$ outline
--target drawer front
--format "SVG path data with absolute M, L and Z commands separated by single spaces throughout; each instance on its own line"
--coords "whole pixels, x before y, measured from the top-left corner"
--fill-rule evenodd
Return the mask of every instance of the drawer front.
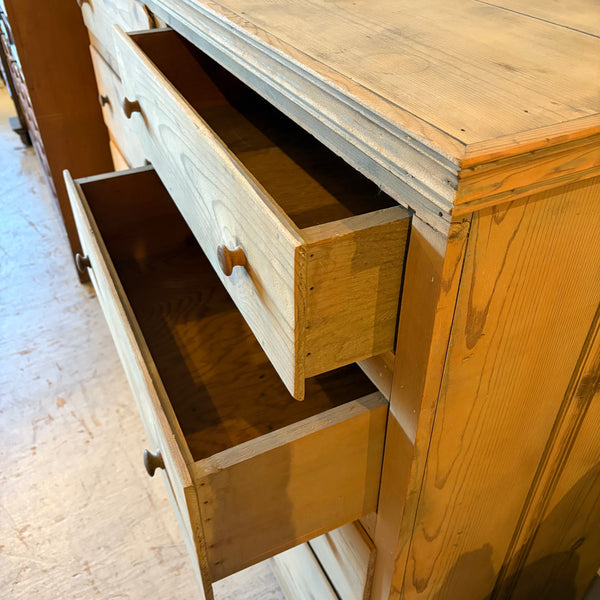
M 145 4 L 136 0 L 82 0 L 81 6 L 84 22 L 90 33 L 92 41 L 110 64 L 116 69 L 115 54 L 113 36 L 113 25 L 118 24 L 124 31 L 133 31 L 151 29 L 156 26 L 153 16 Z
M 162 387 L 126 297 L 98 231 L 79 183 L 74 181 L 65 171 L 65 182 L 82 248 L 91 265 L 88 271 L 134 396 L 140 416 L 153 451 L 160 450 L 164 461 L 164 473 L 172 505 L 181 527 L 185 542 L 196 565 L 204 550 L 203 545 L 198 544 L 197 522 L 199 513 L 195 488 L 190 475 L 185 457 L 172 425 L 173 417 L 164 413 L 164 404 L 160 398 Z M 127 177 L 130 171 L 108 176 L 116 184 L 110 188 L 115 195 L 122 192 L 118 176 Z M 138 170 L 141 176 L 150 171 L 148 167 Z M 86 180 L 102 180 L 102 176 Z M 123 185 L 128 185 L 123 178 Z
M 277 188 L 299 170 L 292 159 L 262 136 L 266 147 L 245 149 L 245 130 L 232 135 L 240 150 L 236 154 L 224 144 L 198 112 L 213 119 L 226 102 L 190 50 L 169 30 L 160 32 L 143 32 L 131 37 L 118 30 L 115 36 L 125 94 L 127 113 L 148 156 L 235 303 L 291 393 L 300 400 L 304 395 L 304 379 L 393 349 L 405 246 L 409 220 L 408 213 L 399 205 L 305 228 L 297 226 L 248 169 L 274 159 L 273 170 L 262 174 Z M 306 198 L 327 194 L 318 183 L 305 177 L 298 189 L 284 192 L 307 204 L 300 217 L 315 211 Z M 229 272 L 222 270 L 219 252 L 222 247 L 243 249 L 244 268 L 234 268 Z M 186 86 L 185 98 L 172 82 Z M 170 79 L 162 73 L 168 66 Z
M 132 130 L 131 122 L 126 119 L 120 105 L 123 97 L 123 91 L 121 82 L 118 76 L 111 68 L 96 49 L 92 46 L 90 50 L 99 93 L 99 100 L 101 104 L 104 121 L 109 131 L 111 139 L 115 141 L 118 148 L 127 162 L 130 168 L 144 166 L 146 157 L 145 153 Z
M 302 239 L 243 168 L 214 135 L 202 119 L 197 115 L 128 38 L 121 35 L 118 43 L 120 67 L 126 95 L 137 100 L 143 108 L 143 118 L 131 118 L 135 130 L 150 160 L 231 296 L 289 389 L 295 390 L 303 387 L 303 373 L 297 371 L 295 358 L 297 310 L 294 291 L 305 288 L 303 282 L 295 279 L 303 274 L 296 272 L 297 252 L 302 244 Z M 223 245 L 232 248 L 243 246 L 248 268 L 235 268 L 229 278 L 223 274 L 218 261 L 218 248 Z
M 188 428 L 196 411 L 227 412 L 226 419 L 244 431 L 262 426 L 260 420 L 275 400 L 275 422 L 281 419 L 280 412 L 304 410 L 312 400 L 297 404 L 287 393 L 274 372 L 267 376 L 262 366 L 255 372 L 254 355 L 246 361 L 246 347 L 228 334 L 222 342 L 207 337 L 210 347 L 193 355 L 186 353 L 186 344 L 197 349 L 198 335 L 205 325 L 185 330 L 195 301 L 183 280 L 195 282 L 209 272 L 213 283 L 201 279 L 199 288 L 211 290 L 216 278 L 211 270 L 187 272 L 166 285 L 169 293 L 177 297 L 166 306 L 164 298 L 146 307 L 153 320 L 158 311 L 161 324 L 176 320 L 167 334 L 162 331 L 156 335 L 176 339 L 176 352 L 159 361 L 156 344 L 151 352 L 142 325 L 139 299 L 157 290 L 156 270 L 145 263 L 141 273 L 144 280 L 127 289 L 138 295 L 132 305 L 115 267 L 125 269 L 152 245 L 166 256 L 168 268 L 177 263 L 174 249 L 189 246 L 189 228 L 181 236 L 177 231 L 167 240 L 159 235 L 167 224 L 172 233 L 172 222 L 155 209 L 155 195 L 149 184 L 161 185 L 151 169 L 143 169 L 74 181 L 66 174 L 65 178 L 82 244 L 91 263 L 90 275 L 136 399 L 153 451 L 161 450 L 165 467 L 164 477 L 187 545 L 194 556 L 208 599 L 214 581 L 369 513 L 376 509 L 387 412 L 386 400 L 377 392 L 349 401 L 357 386 L 343 382 L 340 388 L 330 379 L 323 389 L 325 396 L 342 393 L 343 403 L 274 429 L 266 425 L 267 433 L 233 444 L 228 429 L 221 449 L 205 457 L 206 439 L 215 437 L 216 425 L 183 433 L 173 401 L 186 404 L 181 422 Z M 253 391 L 257 381 L 266 377 L 285 393 L 285 397 L 269 399 L 263 406 L 251 391 L 246 401 L 261 407 L 258 412 L 239 403 L 232 414 L 230 404 L 219 404 L 218 395 L 229 397 L 227 380 L 240 376 Z M 197 364 L 207 352 L 218 364 L 226 353 L 234 355 L 232 364 L 239 364 L 239 373 L 228 367 L 223 372 L 224 381 L 202 380 L 200 375 L 214 368 Z M 213 388 L 209 405 L 194 407 L 207 385 Z M 111 246 L 104 244 L 98 222 L 113 229 Z M 212 319 L 228 314 L 218 300 L 208 318 Z M 144 218 L 149 224 L 142 237 L 135 223 Z M 191 385 L 193 405 L 187 404 L 185 385 Z M 165 365 L 178 375 L 175 379 L 164 371 Z M 208 301 L 214 295 L 210 290 L 201 302 Z M 168 389 L 177 392 L 170 398 Z M 110 204 L 103 201 L 110 194 Z

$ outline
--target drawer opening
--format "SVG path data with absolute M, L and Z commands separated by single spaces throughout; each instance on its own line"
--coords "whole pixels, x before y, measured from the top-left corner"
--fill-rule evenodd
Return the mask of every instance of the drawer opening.
M 262 185 L 297 228 L 303 229 L 396 206 L 397 202 L 297 124 L 200 50 L 171 30 L 157 32 L 132 34 L 133 40 L 255 178 Z
M 184 220 L 153 170 L 142 170 L 109 179 L 89 180 L 82 185 L 87 201 L 162 380 L 194 461 L 198 461 L 222 451 L 372 393 L 375 387 L 357 366 L 353 364 L 307 380 L 305 402 L 294 401 L 209 263 Z

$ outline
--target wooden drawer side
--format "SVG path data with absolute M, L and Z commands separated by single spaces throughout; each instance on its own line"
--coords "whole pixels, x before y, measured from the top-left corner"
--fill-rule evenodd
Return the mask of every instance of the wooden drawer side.
M 398 206 L 365 215 L 353 217 L 322 226 L 313 227 L 302 231 L 306 241 L 306 304 L 304 330 L 305 336 L 304 349 L 306 377 L 392 350 L 394 346 L 405 253 L 410 221 L 410 216 L 404 208 Z
M 194 465 L 194 476 L 203 513 L 209 566 L 214 579 L 219 579 L 280 552 L 376 510 L 388 404 L 378 392 L 354 401 L 215 455 Z

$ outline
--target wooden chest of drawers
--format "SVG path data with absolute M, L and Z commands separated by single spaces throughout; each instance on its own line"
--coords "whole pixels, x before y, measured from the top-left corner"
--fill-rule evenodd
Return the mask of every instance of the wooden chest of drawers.
M 132 0 L 91 0 L 82 4 L 105 120 L 116 162 L 142 169 L 67 183 L 92 277 L 138 401 L 151 444 L 147 468 L 161 467 L 186 541 L 210 598 L 212 581 L 308 539 L 300 551 L 331 574 L 335 568 L 335 535 L 346 548 L 364 543 L 340 526 L 359 518 L 368 536 L 358 585 L 339 584 L 333 573 L 318 593 L 298 582 L 298 594 L 381 599 L 581 598 L 600 562 L 598 522 L 600 311 L 600 91 L 597 11 L 585 1 L 575 13 L 536 3 L 361 2 L 212 0 L 148 0 L 148 8 Z M 281 567 L 291 578 L 296 557 Z

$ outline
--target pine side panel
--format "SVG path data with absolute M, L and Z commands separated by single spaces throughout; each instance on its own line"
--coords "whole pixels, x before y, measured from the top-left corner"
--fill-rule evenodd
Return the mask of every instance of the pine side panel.
M 492 592 L 554 425 L 600 301 L 600 246 L 596 243 L 600 220 L 598 208 L 599 179 L 582 182 L 474 213 L 442 386 L 435 413 L 434 425 L 402 589 L 395 588 L 392 597 L 405 599 L 428 598 L 479 600 Z
M 419 219 L 413 218 L 408 248 L 399 321 L 395 362 L 376 527 L 374 538 L 377 550 L 372 596 L 373 600 L 387 600 L 390 594 L 397 596 L 400 588 L 417 507 L 418 496 L 427 458 L 427 450 L 442 375 L 469 229 L 469 219 L 452 224 L 448 238 L 435 231 Z
M 600 562 L 600 428 L 600 304 L 595 319 L 580 357 L 580 364 L 574 373 L 550 439 L 536 476 L 536 485 L 523 513 L 522 524 L 516 534 L 494 593 L 494 598 L 512 597 L 516 600 L 525 600 L 536 597 L 551 600 L 582 597 L 596 573 Z

